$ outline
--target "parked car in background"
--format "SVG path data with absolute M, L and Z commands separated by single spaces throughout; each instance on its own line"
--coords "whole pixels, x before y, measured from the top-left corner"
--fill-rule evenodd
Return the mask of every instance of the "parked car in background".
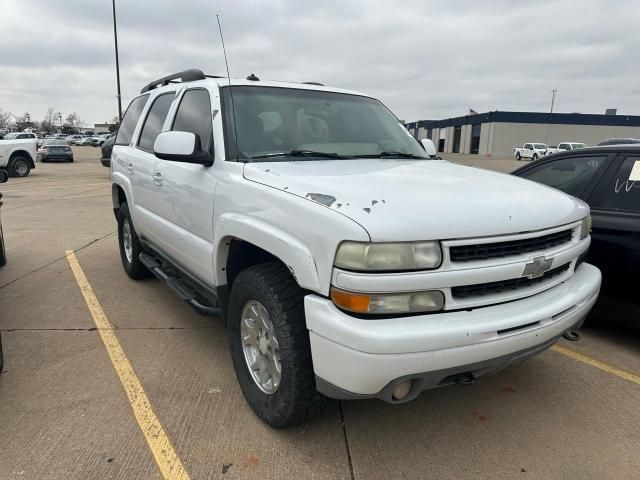
M 78 145 L 84 140 L 85 136 L 77 134 L 76 135 L 72 135 L 67 137 L 67 141 L 68 141 L 70 145 Z
M 635 313 L 636 322 L 640 327 L 640 297 L 635 279 L 640 271 L 640 145 L 615 145 L 611 146 L 593 147 L 560 153 L 514 170 L 513 175 L 529 179 L 559 189 L 588 203 L 591 208 L 592 224 L 592 242 L 586 260 L 600 268 L 603 274 L 603 287 L 601 296 L 607 301 L 612 301 L 623 310 Z
M 640 144 L 640 139 L 630 138 L 611 138 L 599 143 L 598 146 L 618 145 L 639 144 Z
M 117 132 L 113 132 L 105 141 L 101 147 L 101 151 L 102 155 L 100 160 L 102 165 L 109 168 L 111 164 L 111 156 Z
M 20 177 L 26 177 L 29 173 L 31 169 L 35 168 L 35 162 L 37 150 L 37 140 L 34 134 L 24 133 L 8 133 L 3 140 L 0 140 L 0 169 L 6 169 L 10 175 Z
M 44 163 L 53 160 L 61 160 L 67 162 L 72 162 L 74 161 L 72 148 L 64 140 L 52 139 L 45 139 L 43 145 L 38 149 L 37 158 L 39 161 Z
M 104 138 L 100 136 L 91 136 L 93 137 L 88 137 L 88 140 L 83 144 L 85 145 L 89 145 L 95 147 L 101 146 L 104 142 Z
M 586 148 L 587 146 L 586 144 L 577 142 L 562 142 L 555 146 L 549 146 L 545 152 L 545 155 L 549 155 L 565 151 L 575 150 L 577 149 Z
M 545 155 L 548 145 L 541 143 L 526 143 L 520 148 L 516 147 L 514 150 L 514 155 L 516 160 L 527 159 L 536 160 L 541 157 Z

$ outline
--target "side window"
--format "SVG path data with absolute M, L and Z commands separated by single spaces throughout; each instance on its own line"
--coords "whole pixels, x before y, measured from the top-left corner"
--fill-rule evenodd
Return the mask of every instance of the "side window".
M 567 144 L 566 144 L 563 143 L 558 146 L 558 149 L 563 150 L 569 150 L 569 148 Z
M 138 143 L 138 146 L 144 149 L 152 151 L 156 137 L 157 137 L 161 130 L 174 97 L 175 92 L 171 92 L 169 93 L 161 94 L 155 99 L 150 109 L 144 124 L 142 130 Z
M 596 181 L 606 162 L 607 156 L 582 156 L 580 157 L 567 157 L 553 161 L 547 162 L 541 165 L 532 168 L 523 173 L 522 177 L 556 188 L 571 195 L 578 197 L 583 193 L 592 181 Z
M 148 94 L 135 98 L 130 104 L 125 113 L 116 138 L 115 145 L 128 145 L 131 141 L 134 131 L 146 103 L 148 101 L 149 95 Z
M 212 151 L 212 128 L 211 105 L 208 91 L 201 89 L 187 90 L 181 100 L 173 123 L 172 130 L 190 132 L 198 135 L 201 142 L 202 151 Z
M 622 163 L 616 175 L 613 179 L 611 184 L 608 186 L 600 206 L 596 207 L 601 209 L 634 212 L 640 213 L 640 157 L 634 157 L 630 156 Z
M 525 144 L 524 148 L 530 150 L 532 150 L 532 145 L 530 144 Z

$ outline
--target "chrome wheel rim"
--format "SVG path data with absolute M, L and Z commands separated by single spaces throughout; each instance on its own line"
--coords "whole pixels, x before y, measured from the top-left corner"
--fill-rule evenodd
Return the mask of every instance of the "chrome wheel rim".
M 26 174 L 28 169 L 27 165 L 25 161 L 20 160 L 16 162 L 14 167 L 16 172 L 19 176 L 22 176 Z
M 252 378 L 260 390 L 268 395 L 276 392 L 280 384 L 281 378 L 281 364 L 279 344 L 269 313 L 261 303 L 251 299 L 245 305 L 242 311 L 240 332 L 245 361 Z
M 131 263 L 133 258 L 132 237 L 131 227 L 128 219 L 126 219 L 123 224 L 122 234 L 123 238 L 123 246 L 126 258 L 129 263 Z

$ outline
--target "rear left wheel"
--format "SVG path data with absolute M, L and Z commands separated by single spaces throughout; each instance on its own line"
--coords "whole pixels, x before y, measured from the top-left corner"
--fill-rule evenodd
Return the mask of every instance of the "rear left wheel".
M 142 247 L 133 225 L 127 203 L 122 203 L 119 208 L 118 215 L 118 238 L 120 254 L 124 270 L 131 278 L 136 280 L 148 277 L 151 274 L 138 258 L 142 251 Z
M 237 378 L 247 401 L 258 417 L 271 426 L 279 428 L 297 424 L 322 412 L 327 403 L 328 399 L 316 390 L 309 337 L 304 314 L 304 293 L 285 266 L 277 261 L 252 266 L 241 272 L 233 283 L 230 296 L 228 316 L 231 354 Z

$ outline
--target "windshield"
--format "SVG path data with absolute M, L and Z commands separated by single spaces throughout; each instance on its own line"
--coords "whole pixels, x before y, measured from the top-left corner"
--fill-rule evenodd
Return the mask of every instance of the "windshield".
M 9 133 L 4 136 L 5 141 L 6 140 L 9 140 L 16 139 L 18 133 Z
M 543 144 L 534 144 L 534 148 L 537 149 L 546 149 L 547 147 L 547 145 Z
M 230 87 L 223 88 L 223 102 L 227 144 L 231 158 L 243 161 L 262 161 L 266 158 L 298 160 L 302 157 L 312 157 L 338 159 L 381 156 L 388 157 L 428 159 L 424 150 L 394 115 L 378 101 L 367 97 L 329 92 L 271 87 L 233 86 L 233 108 L 231 104 Z M 237 124 L 237 150 L 233 127 L 234 113 Z
M 578 149 L 587 147 L 586 146 L 586 144 L 582 143 L 574 143 L 570 145 L 572 145 L 573 149 Z

